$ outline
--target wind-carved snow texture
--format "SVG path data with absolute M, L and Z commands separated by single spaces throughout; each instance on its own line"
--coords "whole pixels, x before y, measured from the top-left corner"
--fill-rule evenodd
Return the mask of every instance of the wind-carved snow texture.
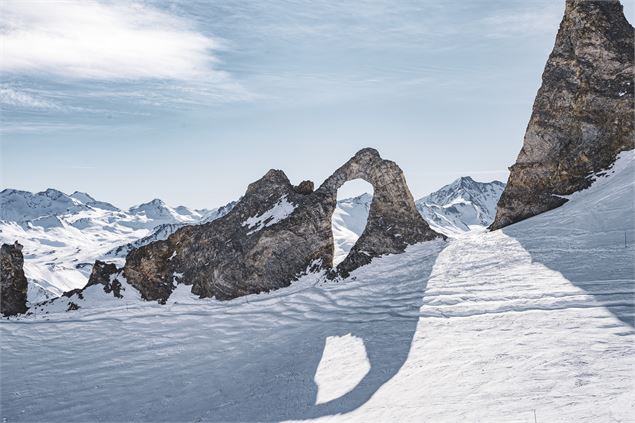
M 252 234 L 264 228 L 275 224 L 285 219 L 292 214 L 296 207 L 293 203 L 289 203 L 286 196 L 281 197 L 278 201 L 272 208 L 257 216 L 253 216 L 246 219 L 243 225 L 248 227 L 250 229 L 255 228 L 247 234 Z
M 255 421 L 311 420 L 326 421 L 535 422 L 574 422 L 633 421 L 634 399 L 635 334 L 632 324 L 634 222 L 632 217 L 635 178 L 633 156 L 630 151 L 603 177 L 559 208 L 495 232 L 468 232 L 447 242 L 438 240 L 409 247 L 404 254 L 380 257 L 353 272 L 346 283 L 326 282 L 320 274 L 308 274 L 286 288 L 267 294 L 251 295 L 225 302 L 195 298 L 180 284 L 164 306 L 134 298 L 135 290 L 127 284 L 124 298 L 106 296 L 98 285 L 83 298 L 94 303 L 76 311 L 24 317 L 0 321 L 1 415 L 9 421 Z M 354 371 L 346 373 L 342 361 Z

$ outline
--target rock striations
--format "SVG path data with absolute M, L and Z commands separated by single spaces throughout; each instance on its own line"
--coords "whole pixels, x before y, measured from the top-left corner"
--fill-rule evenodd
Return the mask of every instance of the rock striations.
M 16 241 L 13 245 L 9 244 L 3 244 L 0 248 L 0 313 L 5 316 L 9 316 L 27 312 L 27 291 L 28 285 L 23 268 L 24 262 L 22 251 L 22 246 Z
M 294 187 L 281 170 L 271 170 L 263 177 L 249 186 L 244 196 L 227 215 L 204 225 L 182 227 L 165 240 L 154 242 L 130 252 L 126 260 L 124 274 L 128 282 L 139 290 L 145 299 L 165 302 L 177 283 L 191 284 L 193 293 L 203 297 L 213 297 L 223 300 L 284 287 L 304 272 L 320 269 L 332 269 L 334 246 L 330 219 L 335 209 L 338 188 L 347 181 L 360 178 L 372 184 L 375 192 L 365 230 L 347 257 L 332 273 L 346 277 L 352 270 L 369 262 L 374 257 L 386 254 L 403 252 L 408 245 L 436 238 L 441 236 L 430 229 L 418 212 L 401 170 L 394 162 L 382 159 L 375 149 L 363 149 L 340 168 L 315 191 L 310 180 Z
M 510 169 L 511 173 L 506 187 L 498 203 L 497 214 L 491 228 L 497 229 L 562 205 L 567 200 L 561 197 L 588 187 L 591 182 L 591 175 L 611 166 L 619 152 L 635 148 L 633 92 L 634 66 L 634 30 L 624 17 L 622 5 L 616 0 L 567 0 L 565 13 L 557 35 L 555 45 L 546 65 L 522 147 L 516 162 Z

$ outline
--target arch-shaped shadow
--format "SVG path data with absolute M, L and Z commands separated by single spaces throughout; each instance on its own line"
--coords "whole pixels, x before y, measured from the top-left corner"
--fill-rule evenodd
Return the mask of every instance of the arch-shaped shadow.
M 242 334 L 240 342 L 250 342 L 233 349 L 238 353 L 202 370 L 199 380 L 214 381 L 211 409 L 201 420 L 242 422 L 298 420 L 350 412 L 367 402 L 378 389 L 397 374 L 407 359 L 419 319 L 419 311 L 428 280 L 437 257 L 445 245 L 442 240 L 414 246 L 415 252 L 381 258 L 381 262 L 360 269 L 351 275 L 353 279 L 341 284 L 331 282 L 328 286 L 312 288 L 284 299 L 288 308 L 303 307 L 303 317 L 293 315 L 293 319 L 275 328 Z M 348 334 L 361 338 L 364 342 L 370 369 L 363 379 L 349 392 L 329 402 L 316 405 L 317 387 L 314 379 L 328 337 L 343 336 Z M 227 369 L 232 378 L 221 376 Z M 187 410 L 187 405 L 183 404 L 181 410 Z
M 344 283 L 331 282 L 298 290 L 284 291 L 253 300 L 221 304 L 199 303 L 171 304 L 140 309 L 126 317 L 87 315 L 83 318 L 48 322 L 32 321 L 6 323 L 19 325 L 19 334 L 3 347 L 1 400 L 3 416 L 11 420 L 62 422 L 84 421 L 267 422 L 305 419 L 350 412 L 366 403 L 377 390 L 399 372 L 407 359 L 416 330 L 425 289 L 437 257 L 447 243 L 439 240 L 413 246 L 406 254 L 383 257 L 358 270 Z M 350 334 L 363 339 L 370 367 L 369 372 L 350 392 L 329 402 L 316 405 L 318 388 L 315 379 L 327 338 Z M 38 348 L 30 348 L 33 339 L 38 339 Z M 31 394 L 15 396 L 16 391 Z

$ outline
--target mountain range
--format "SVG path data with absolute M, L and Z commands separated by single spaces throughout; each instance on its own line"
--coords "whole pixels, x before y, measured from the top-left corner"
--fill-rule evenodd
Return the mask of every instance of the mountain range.
M 225 215 L 233 208 L 236 202 L 212 209 L 194 209 L 183 206 L 171 207 L 158 198 L 123 210 L 107 202 L 97 200 L 89 194 L 76 191 L 69 195 L 53 188 L 36 193 L 11 189 L 0 191 L 0 242 L 11 243 L 17 240 L 24 245 L 25 259 L 24 269 L 29 283 L 29 302 L 34 303 L 60 295 L 64 292 L 84 287 L 95 260 L 106 260 L 121 265 L 129 251 L 158 240 L 163 240 L 182 226 L 209 222 Z M 477 182 L 469 177 L 462 177 L 416 202 L 417 208 L 423 217 L 437 231 L 450 236 L 457 236 L 475 226 L 488 226 L 495 215 L 495 205 L 505 184 L 497 181 L 487 183 Z M 335 265 L 343 260 L 364 230 L 372 198 L 371 194 L 365 193 L 357 197 L 340 200 L 333 215 L 332 224 L 335 243 Z
M 468 231 L 473 226 L 489 226 L 494 219 L 496 211 L 496 205 L 505 187 L 504 183 L 496 181 L 486 183 L 474 181 L 470 176 L 462 177 L 434 192 L 416 201 L 417 208 L 424 218 L 435 231 L 450 235 Z
M 69 195 L 54 189 L 49 189 L 36 193 L 11 189 L 0 191 L 0 240 L 12 243 L 17 240 L 24 246 L 25 260 L 24 270 L 29 281 L 29 302 L 33 303 L 52 297 L 56 297 L 67 291 L 83 287 L 86 283 L 95 259 L 106 259 L 120 264 L 130 248 L 168 235 L 180 226 L 210 221 L 225 214 L 227 207 L 209 210 L 205 209 L 192 209 L 182 206 L 174 208 L 157 199 L 122 210 L 109 203 L 96 200 L 87 193 L 75 192 Z

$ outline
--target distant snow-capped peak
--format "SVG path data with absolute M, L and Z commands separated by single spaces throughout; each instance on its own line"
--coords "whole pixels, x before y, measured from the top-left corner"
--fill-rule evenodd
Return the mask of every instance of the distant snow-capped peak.
M 484 182 L 478 182 L 467 176 L 458 179 L 436 191 L 416 201 L 417 208 L 432 228 L 447 235 L 469 231 L 471 226 L 487 226 L 493 221 L 496 211 L 496 205 L 506 185 L 500 181 Z
M 49 216 L 56 216 L 68 213 L 76 212 L 86 208 L 81 202 L 57 190 L 50 188 L 44 191 L 36 193 L 12 189 L 6 189 L 0 192 L 0 220 L 22 222 Z
M 424 202 L 429 204 L 446 205 L 446 206 L 458 201 L 461 202 L 471 201 L 480 202 L 493 196 L 497 196 L 499 191 L 503 189 L 505 185 L 501 182 L 497 181 L 487 182 L 488 183 L 474 181 L 471 177 L 468 176 L 457 179 L 451 183 L 428 195 L 417 201 L 417 203 Z
M 131 215 L 144 216 L 145 218 L 166 223 L 193 223 L 198 222 L 210 211 L 205 209 L 199 210 L 195 210 L 181 205 L 174 208 L 170 207 L 163 200 L 156 198 L 146 203 L 144 203 L 131 207 L 128 211 Z
M 75 199 L 81 202 L 81 203 L 88 204 L 96 201 L 93 197 L 88 194 L 84 192 L 74 191 L 70 196 L 70 197 Z
M 119 211 L 119 209 L 111 204 L 106 202 L 96 200 L 87 193 L 76 191 L 73 194 L 69 195 L 55 189 L 50 188 L 44 191 L 35 193 L 12 189 L 6 189 L 0 192 L 0 220 L 24 223 L 22 222 L 33 221 L 40 219 L 79 213 L 83 211 L 98 209 L 113 211 Z

